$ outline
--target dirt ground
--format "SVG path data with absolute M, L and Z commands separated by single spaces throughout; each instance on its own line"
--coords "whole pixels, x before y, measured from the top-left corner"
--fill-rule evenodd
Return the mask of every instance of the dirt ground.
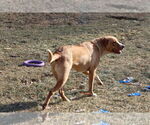
M 126 45 L 126 46 L 122 54 L 118 55 L 112 54 L 102 57 L 97 73 L 105 84 L 101 87 L 95 83 L 94 90 L 98 96 L 96 97 L 86 97 L 80 94 L 81 88 L 81 84 L 87 89 L 88 83 L 87 85 L 88 79 L 83 74 L 72 71 L 68 80 L 65 86 L 65 90 L 66 96 L 72 100 L 71 103 L 62 101 L 58 93 L 55 94 L 51 100 L 49 112 L 94 112 L 100 109 L 105 109 L 111 112 L 150 112 L 150 92 L 143 92 L 142 89 L 146 86 L 150 85 L 150 18 L 150 14 L 141 13 L 141 14 L 133 13 L 123 14 L 112 14 L 108 13 L 104 14 L 93 13 L 71 14 L 67 13 L 63 14 L 62 13 L 58 14 L 54 13 L 48 14 L 34 14 L 30 13 L 26 14 L 6 13 L 1 13 L 0 16 L 0 112 L 25 111 L 39 111 L 50 89 L 54 86 L 56 82 L 53 76 L 52 77 L 50 66 L 46 63 L 45 67 L 29 67 L 21 66 L 22 62 L 26 60 L 33 59 L 42 60 L 47 62 L 47 49 L 51 49 L 52 51 L 59 46 L 69 44 L 77 44 L 87 40 L 107 35 L 115 35 L 120 41 Z M 134 82 L 139 82 L 142 86 L 137 86 L 120 84 L 118 81 L 127 77 L 132 77 L 134 77 Z M 129 97 L 126 95 L 134 92 L 139 92 L 143 95 L 135 97 Z

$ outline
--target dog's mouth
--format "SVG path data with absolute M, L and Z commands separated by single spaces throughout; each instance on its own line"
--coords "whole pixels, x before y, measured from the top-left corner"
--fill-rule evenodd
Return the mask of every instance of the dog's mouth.
M 114 48 L 112 51 L 117 54 L 121 54 L 123 49 L 123 48 L 126 46 L 122 44 L 122 45 L 117 48 Z
M 119 50 L 113 49 L 113 52 L 117 54 L 121 54 L 123 49 L 117 49 Z

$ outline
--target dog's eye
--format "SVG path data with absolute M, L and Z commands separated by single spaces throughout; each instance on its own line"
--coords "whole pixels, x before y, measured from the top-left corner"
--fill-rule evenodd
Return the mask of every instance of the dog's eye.
M 116 43 L 114 42 L 111 44 L 114 46 L 116 46 Z

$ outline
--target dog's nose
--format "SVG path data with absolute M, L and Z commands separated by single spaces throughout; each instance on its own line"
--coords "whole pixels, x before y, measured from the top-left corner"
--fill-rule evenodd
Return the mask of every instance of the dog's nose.
M 124 46 L 126 45 L 122 45 L 122 48 L 126 47 Z
M 121 47 L 122 49 L 126 46 L 122 44 Z

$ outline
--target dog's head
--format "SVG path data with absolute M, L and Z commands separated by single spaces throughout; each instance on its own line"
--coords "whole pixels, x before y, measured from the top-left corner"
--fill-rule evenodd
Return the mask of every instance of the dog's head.
M 105 50 L 106 51 L 109 53 L 113 53 L 120 54 L 125 46 L 124 44 L 123 46 L 123 44 L 119 42 L 117 38 L 112 36 L 105 36 L 107 37 L 103 37 L 100 42 L 101 42 L 101 44 Z

